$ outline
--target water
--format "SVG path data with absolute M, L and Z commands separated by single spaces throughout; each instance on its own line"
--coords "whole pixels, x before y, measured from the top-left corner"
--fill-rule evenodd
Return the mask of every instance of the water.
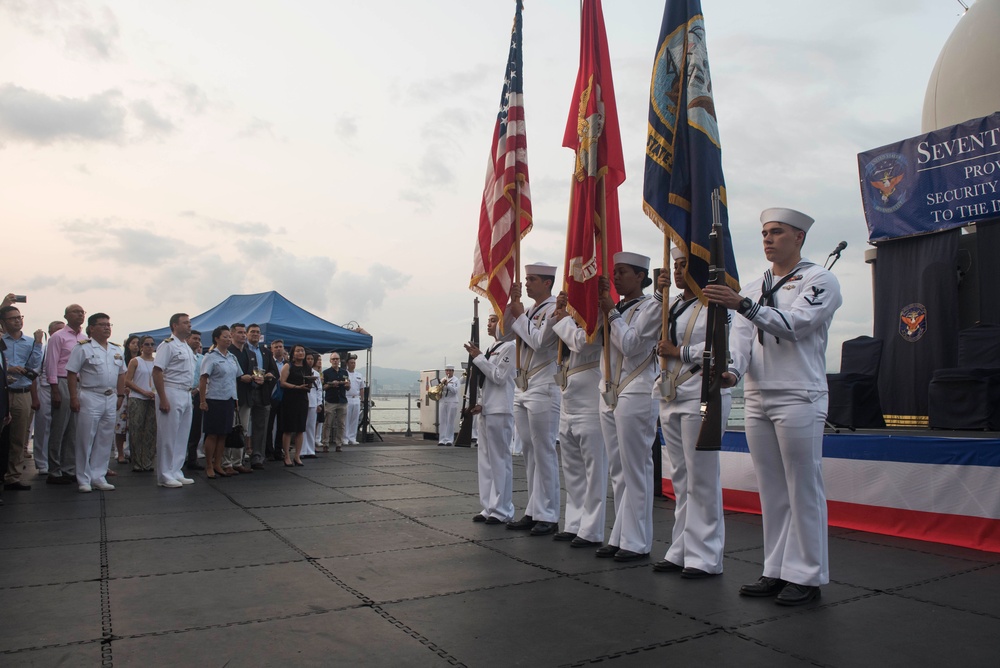
M 379 432 L 405 432 L 407 428 L 407 397 L 385 397 L 373 396 L 374 406 L 371 410 L 371 422 Z M 734 397 L 728 423 L 729 427 L 743 427 L 744 417 L 743 396 Z M 417 402 L 418 397 L 415 393 L 411 399 L 410 429 L 417 433 L 420 429 L 420 417 Z
M 405 432 L 407 428 L 407 397 L 388 397 L 372 396 L 374 405 L 371 409 L 370 418 L 372 424 L 379 432 Z M 420 417 L 417 402 L 418 397 L 415 393 L 410 400 L 410 429 L 415 432 L 420 430 Z

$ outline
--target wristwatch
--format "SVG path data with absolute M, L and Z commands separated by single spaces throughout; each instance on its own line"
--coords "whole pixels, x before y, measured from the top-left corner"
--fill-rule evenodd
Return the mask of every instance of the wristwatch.
M 749 297 L 744 297 L 740 302 L 737 311 L 740 315 L 745 315 L 752 307 L 754 303 Z

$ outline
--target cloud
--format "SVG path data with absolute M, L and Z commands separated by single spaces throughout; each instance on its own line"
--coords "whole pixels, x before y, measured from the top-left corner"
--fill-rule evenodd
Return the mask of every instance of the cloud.
M 170 237 L 152 232 L 142 227 L 128 226 L 122 225 L 113 220 L 77 220 L 65 223 L 61 226 L 64 233 L 69 240 L 86 249 L 88 253 L 106 259 L 114 260 L 123 265 L 156 266 L 170 261 L 188 256 L 193 249 L 188 244 Z
M 209 105 L 209 100 L 207 95 L 204 90 L 194 83 L 188 82 L 174 82 L 172 85 L 174 92 L 172 97 L 179 100 L 186 110 L 190 113 L 198 115 L 204 113 Z
M 420 134 L 424 148 L 412 178 L 413 184 L 422 191 L 423 207 L 432 206 L 433 200 L 428 190 L 437 190 L 450 188 L 458 181 L 451 165 L 464 163 L 464 148 L 467 143 L 463 140 L 469 133 L 472 126 L 471 114 L 466 110 L 452 107 L 442 110 L 422 126 Z
M 411 276 L 386 265 L 375 263 L 369 267 L 366 274 L 357 274 L 346 272 L 337 276 L 336 281 L 331 282 L 330 293 L 333 297 L 335 312 L 345 319 L 358 319 L 381 307 L 388 293 L 401 289 L 409 283 Z
M 196 219 L 207 225 L 224 228 L 231 232 L 247 236 L 256 236 L 263 237 L 274 233 L 279 234 L 284 232 L 281 230 L 276 230 L 265 223 L 253 221 L 236 222 L 213 218 L 199 214 L 193 210 L 180 211 L 178 215 L 182 217 Z
M 328 256 L 301 256 L 261 239 L 239 239 L 235 244 L 245 262 L 252 268 L 255 282 L 268 290 L 276 290 L 298 302 L 325 310 L 327 306 L 328 288 L 333 277 L 337 272 L 337 262 Z
M 274 139 L 275 135 L 273 129 L 273 123 L 254 117 L 249 124 L 236 135 L 241 138 L 251 138 L 259 136 L 265 136 Z
M 433 210 L 433 201 L 429 199 L 428 195 L 421 190 L 415 189 L 405 189 L 400 191 L 398 196 L 401 201 L 413 204 L 413 212 L 424 215 L 430 214 Z
M 0 85 L 0 135 L 9 139 L 44 145 L 59 141 L 107 142 L 118 143 L 123 139 L 126 114 L 120 90 L 112 89 L 83 98 L 73 98 L 62 96 L 51 96 L 44 93 L 29 90 L 13 84 Z
M 496 75 L 496 67 L 492 64 L 480 63 L 470 69 L 440 77 L 427 79 L 420 82 L 416 82 L 411 85 L 407 92 L 412 101 L 419 103 L 434 103 L 451 94 L 457 94 L 466 95 L 471 88 L 483 85 L 491 74 Z
M 107 7 L 103 7 L 97 20 L 86 14 L 81 18 L 81 22 L 68 26 L 64 30 L 64 37 L 67 50 L 93 60 L 110 60 L 117 54 L 119 47 L 119 32 L 117 19 Z
M 148 100 L 142 99 L 131 103 L 130 108 L 131 112 L 142 124 L 144 137 L 161 138 L 172 133 L 177 129 L 174 123 L 160 113 Z
M 39 35 L 50 36 L 61 41 L 63 47 L 71 55 L 93 60 L 109 60 L 117 56 L 120 50 L 120 33 L 117 19 L 114 13 L 104 5 L 95 17 L 81 0 L 0 0 L 0 12 L 6 13 L 13 22 Z
M 358 133 L 358 125 L 357 118 L 353 116 L 343 116 L 336 119 L 334 125 L 335 134 L 343 140 L 349 140 L 355 138 Z

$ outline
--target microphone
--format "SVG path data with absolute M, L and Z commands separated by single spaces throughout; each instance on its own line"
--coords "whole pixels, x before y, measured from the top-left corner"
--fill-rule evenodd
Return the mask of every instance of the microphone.
M 828 257 L 835 256 L 839 257 L 841 253 L 848 245 L 846 241 L 841 241 L 837 246 L 830 254 Z

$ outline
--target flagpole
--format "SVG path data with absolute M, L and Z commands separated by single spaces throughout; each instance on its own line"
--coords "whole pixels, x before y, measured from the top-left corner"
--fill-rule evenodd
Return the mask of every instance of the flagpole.
M 668 335 L 669 329 L 669 305 L 670 279 L 662 289 L 662 306 L 661 339 L 665 339 Z M 663 255 L 663 266 L 660 272 L 672 272 L 672 265 L 670 255 L 670 235 L 664 232 Z M 660 357 L 661 377 L 661 392 L 668 390 L 663 383 L 666 381 L 668 359 L 665 355 Z M 668 274 L 671 279 L 673 275 Z
M 605 175 L 603 174 L 597 179 L 597 205 L 600 222 L 599 228 L 601 232 L 600 245 L 602 268 L 602 274 L 608 278 L 608 252 L 606 234 L 606 208 Z M 610 356 L 611 352 L 609 322 L 608 314 L 601 309 L 602 315 L 604 359 L 604 376 L 606 389 L 610 391 L 611 377 L 611 363 Z M 601 297 L 608 295 L 610 291 L 601 293 Z
M 514 280 L 516 284 L 520 284 L 521 280 L 521 262 L 520 258 L 521 252 L 521 195 L 520 180 L 515 180 L 514 196 L 515 204 L 515 214 L 514 223 L 515 229 L 513 258 L 514 256 Z M 516 337 L 515 354 L 515 363 L 516 373 L 520 374 L 521 368 L 521 347 L 522 343 L 520 337 Z M 521 302 L 520 296 L 513 301 Z

